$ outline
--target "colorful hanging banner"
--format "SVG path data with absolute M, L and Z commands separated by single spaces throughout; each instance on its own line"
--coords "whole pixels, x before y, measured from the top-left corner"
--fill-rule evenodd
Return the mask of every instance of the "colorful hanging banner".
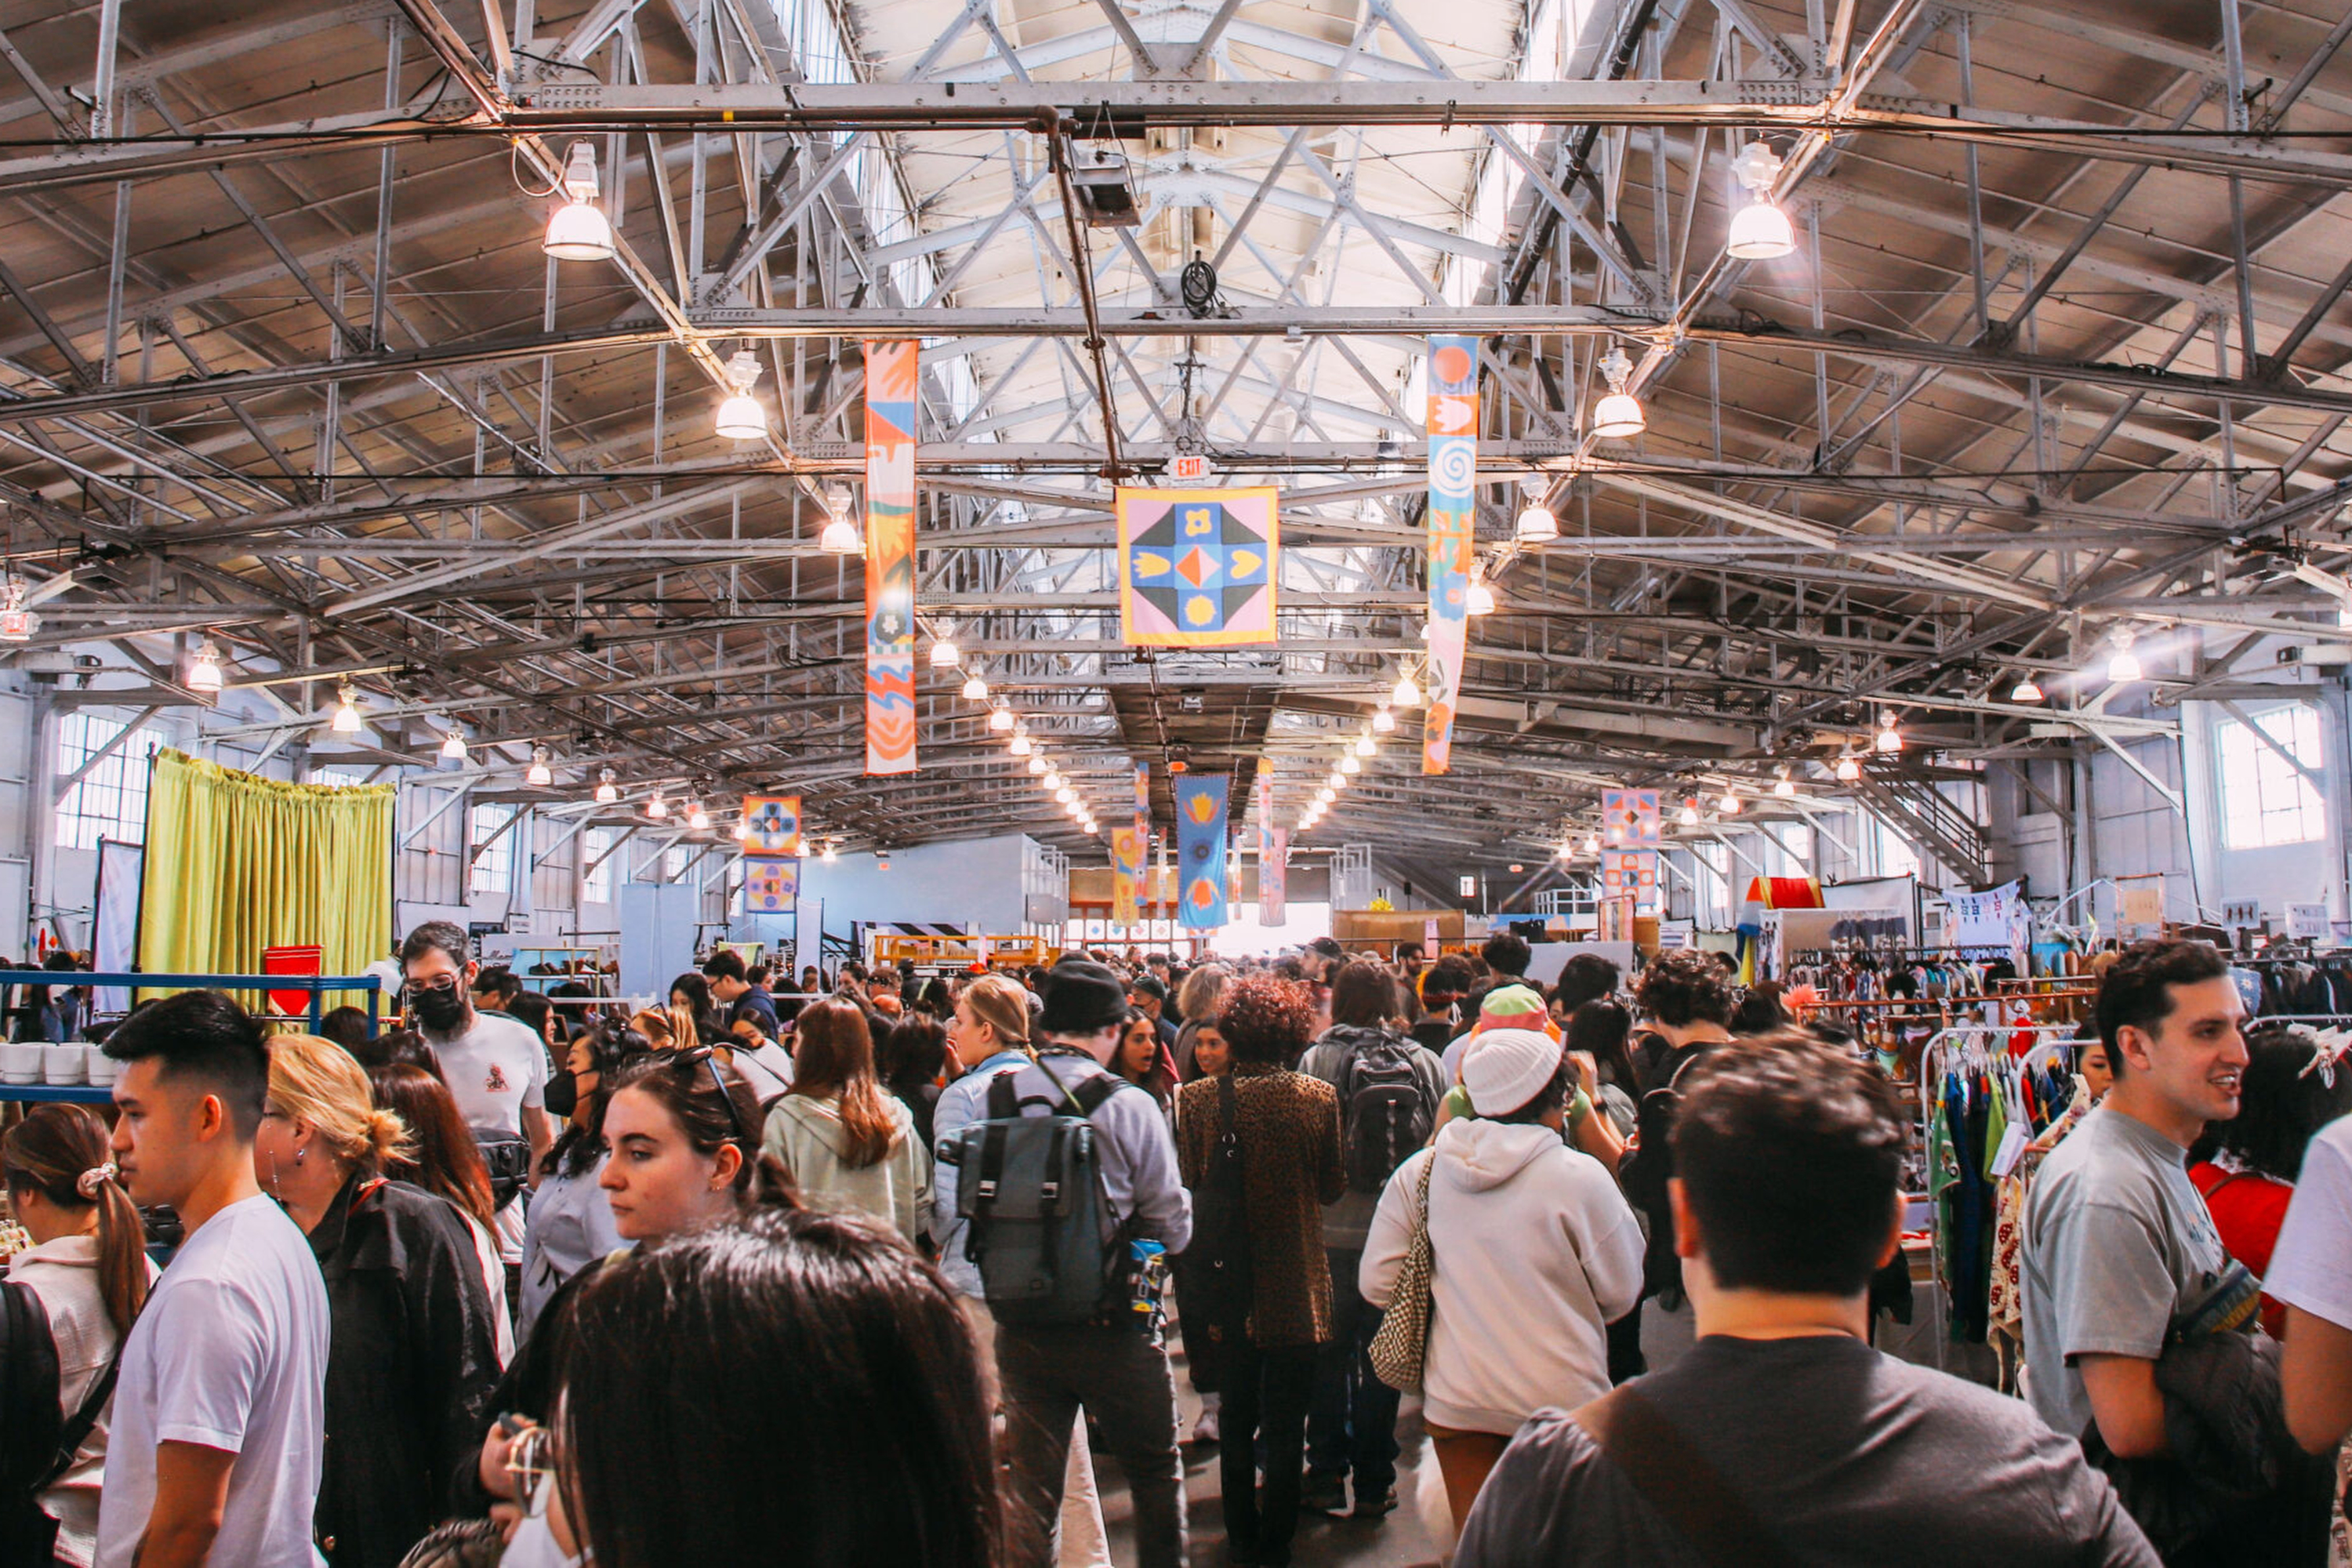
M 902 340 L 865 343 L 866 489 L 866 554 L 867 625 L 866 707 L 866 773 L 876 776 L 917 771 L 915 690 L 915 408 L 917 387 L 917 343 Z
M 1186 774 L 1173 780 L 1177 816 L 1179 922 L 1188 929 L 1214 930 L 1227 923 L 1226 828 L 1230 776 Z
M 741 822 L 746 831 L 741 842 L 745 857 L 798 858 L 803 855 L 801 797 L 794 795 L 745 795 L 741 807 Z
M 1466 651 L 1467 593 L 1475 552 L 1475 499 L 1478 418 L 1477 339 L 1469 336 L 1433 335 L 1429 338 L 1426 378 L 1429 489 L 1427 510 L 1428 657 L 1423 773 L 1438 775 L 1449 771 L 1451 737 Z
M 1269 763 L 1262 759 L 1256 773 L 1256 809 L 1258 834 L 1258 917 L 1261 926 L 1280 926 L 1285 920 L 1286 831 L 1275 826 L 1274 779 Z
M 1662 845 L 1662 824 L 1659 792 L 1654 789 L 1644 790 L 1612 789 L 1601 792 L 1601 837 L 1603 847 L 1610 849 L 1654 848 Z
M 1130 928 L 1139 922 L 1139 896 L 1144 869 L 1145 840 L 1132 826 L 1112 826 L 1109 837 L 1113 888 L 1112 923 Z
M 801 861 L 797 858 L 747 857 L 741 862 L 744 873 L 743 908 L 746 914 L 789 914 L 796 912 Z
M 1604 898 L 1631 897 L 1638 906 L 1654 906 L 1657 896 L 1657 852 L 1653 850 L 1602 852 L 1602 891 Z
M 1130 647 L 1225 647 L 1275 642 L 1278 572 L 1277 490 L 1268 487 L 1192 490 L 1119 488 L 1116 499 L 1119 542 L 1122 638 Z

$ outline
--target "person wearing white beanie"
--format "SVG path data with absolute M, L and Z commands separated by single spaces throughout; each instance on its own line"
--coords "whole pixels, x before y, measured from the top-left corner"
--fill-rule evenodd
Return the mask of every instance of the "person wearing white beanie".
M 1609 1391 L 1606 1325 L 1636 1308 L 1643 1281 L 1643 1241 L 1636 1219 L 1601 1163 L 1564 1142 L 1562 1131 L 1574 1070 L 1556 1039 L 1533 1030 L 1500 1028 L 1480 1034 L 1464 1058 L 1461 1078 L 1475 1115 L 1446 1122 L 1432 1146 L 1401 1164 L 1380 1198 L 1362 1258 L 1359 1283 L 1367 1302 L 1387 1307 L 1421 1213 L 1423 1173 L 1433 1254 L 1432 1317 L 1423 1379 L 1426 1421 L 1455 1521 L 1465 1517 L 1482 1482 L 1524 1420 L 1544 1407 L 1575 1408 Z

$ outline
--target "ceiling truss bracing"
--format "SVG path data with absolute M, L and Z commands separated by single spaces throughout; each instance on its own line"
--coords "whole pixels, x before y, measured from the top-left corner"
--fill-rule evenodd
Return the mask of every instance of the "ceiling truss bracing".
M 1480 554 L 1499 610 L 1474 623 L 1452 775 L 1422 777 L 1405 714 L 1308 840 L 1368 837 L 1426 862 L 1533 856 L 1581 826 L 1606 784 L 1761 788 L 1786 766 L 1805 797 L 1767 807 L 1792 825 L 1847 793 L 1962 875 L 1983 870 L 1983 839 L 1925 787 L 1987 766 L 2166 731 L 2110 715 L 2085 670 L 2122 628 L 2179 693 L 2227 673 L 2253 638 L 2328 636 L 2337 602 L 2286 568 L 2347 564 L 2352 153 L 2352 29 L 2317 0 L 2049 5 L 1724 0 L 488 0 L 87 7 L 55 0 L 10 19 L 0 81 L 0 542 L 36 586 L 69 569 L 19 660 L 110 641 L 126 706 L 174 702 L 193 644 L 212 636 L 273 717 L 206 716 L 208 733 L 378 766 L 424 762 L 453 723 L 476 743 L 467 777 L 486 797 L 573 802 L 606 766 L 630 789 L 804 787 L 826 832 L 886 844 L 1020 827 L 1071 847 L 1078 835 L 949 673 L 919 671 L 921 773 L 864 777 L 862 575 L 818 546 L 827 487 L 862 480 L 863 339 L 920 335 L 918 602 L 1106 821 L 1177 744 L 1269 770 L 1289 824 L 1421 646 L 1423 461 L 1413 366 L 1431 331 L 1481 338 Z M 1223 479 L 1282 486 L 1286 551 L 1277 645 L 1154 662 L 1119 646 L 1107 467 L 1151 476 L 1196 453 Z M 1742 143 L 1773 147 L 1797 252 L 1746 264 L 1723 254 Z M 573 144 L 593 150 L 616 256 L 556 264 L 538 243 Z M 1135 227 L 1077 226 L 1056 156 L 1118 146 L 1131 164 Z M 1608 352 L 1629 352 L 1649 427 L 1631 444 L 1588 434 Z M 758 360 L 769 437 L 719 441 L 709 416 L 739 347 Z M 1910 742 L 1849 793 L 1828 770 L 1890 711 Z M 338 679 L 362 692 L 371 726 L 357 741 L 319 732 Z M 1559 515 L 1557 542 L 1513 542 L 1523 486 Z M 1197 257 L 1219 275 L 1206 317 L 1183 307 L 1178 276 Z M 533 745 L 555 756 L 552 791 L 520 782 Z

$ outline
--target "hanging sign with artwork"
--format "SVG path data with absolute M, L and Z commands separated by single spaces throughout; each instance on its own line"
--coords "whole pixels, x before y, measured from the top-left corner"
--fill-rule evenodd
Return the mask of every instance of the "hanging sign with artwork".
M 915 689 L 915 518 L 917 343 L 906 341 L 866 342 L 866 773 L 879 776 L 911 773 L 917 770 Z
M 1429 488 L 1427 513 L 1428 660 L 1423 773 L 1442 775 L 1450 768 L 1450 746 L 1466 649 L 1468 587 L 1475 552 L 1476 436 L 1478 426 L 1477 339 L 1465 336 L 1433 335 L 1429 339 L 1426 379 Z
M 1278 518 L 1276 489 L 1268 487 L 1187 490 L 1120 488 L 1117 492 L 1122 640 L 1130 647 L 1228 647 L 1275 642 L 1278 581 Z

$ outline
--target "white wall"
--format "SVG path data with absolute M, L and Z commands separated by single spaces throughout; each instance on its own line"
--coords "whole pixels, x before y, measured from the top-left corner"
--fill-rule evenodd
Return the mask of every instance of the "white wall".
M 831 863 L 815 857 L 803 861 L 798 941 L 803 963 L 814 962 L 818 949 L 818 920 L 835 937 L 846 937 L 854 921 L 896 921 L 957 923 L 986 934 L 1013 934 L 1025 928 L 1023 869 L 1026 836 L 1011 836 L 929 844 L 891 850 L 888 870 L 881 869 L 872 853 L 843 854 Z

